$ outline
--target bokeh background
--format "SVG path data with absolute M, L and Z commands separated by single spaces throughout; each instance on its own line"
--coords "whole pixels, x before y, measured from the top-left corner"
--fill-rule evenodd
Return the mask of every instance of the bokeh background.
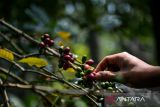
M 48 32 L 54 36 L 57 31 L 68 31 L 72 33 L 71 41 L 77 46 L 81 46 L 87 48 L 88 51 L 83 51 L 90 55 L 97 62 L 106 55 L 123 51 L 126 51 L 137 56 L 146 61 L 150 63 L 160 63 L 159 53 L 157 56 L 156 54 L 160 52 L 158 43 L 159 39 L 158 32 L 159 24 L 158 3 L 156 3 L 156 0 L 120 0 L 45 0 L 47 1 L 39 0 L 16 0 L 12 1 L 8 0 L 1 0 L 0 7 L 0 17 L 13 24 L 14 25 L 30 34 L 44 33 Z
M 159 42 L 160 38 L 160 15 L 157 10 L 160 10 L 160 3 L 158 3 L 158 0 L 0 0 L 0 17 L 29 34 L 38 40 L 40 39 L 41 34 L 48 33 L 54 38 L 58 37 L 57 36 L 57 32 L 62 31 L 66 31 L 71 33 L 71 36 L 67 38 L 61 37 L 62 42 L 70 46 L 75 53 L 79 55 L 87 55 L 95 60 L 97 64 L 104 56 L 120 52 L 126 51 L 151 64 L 160 65 L 160 46 Z M 30 45 L 22 38 L 17 37 L 16 39 L 20 40 L 18 43 L 21 49 L 25 49 L 26 53 L 35 51 L 38 47 Z M 0 38 L 0 45 L 5 46 L 9 46 L 4 40 Z M 24 100 L 32 103 L 29 98 Z M 33 96 L 32 101 L 37 97 Z M 29 103 L 25 103 L 30 107 Z M 3 30 L 3 26 L 1 29 Z M 16 33 L 14 36 L 16 37 Z

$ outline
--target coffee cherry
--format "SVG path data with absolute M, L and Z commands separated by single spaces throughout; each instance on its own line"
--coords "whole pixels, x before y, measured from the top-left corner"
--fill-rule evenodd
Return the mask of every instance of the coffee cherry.
M 45 39 L 48 38 L 50 38 L 50 35 L 49 34 L 45 34 L 43 35 Z
M 110 84 L 107 80 L 105 83 L 105 84 L 109 85 Z
M 67 61 L 73 59 L 69 56 L 71 55 L 64 55 L 64 59 L 67 60 Z
M 60 54 L 63 54 L 64 50 L 64 46 L 60 46 L 59 51 Z
M 113 88 L 111 87 L 106 88 L 109 90 L 113 90 Z
M 48 43 L 49 48 L 50 47 L 54 45 L 54 41 L 52 40 L 51 39 Z
M 85 63 L 87 59 L 86 55 L 85 57 L 84 55 L 82 58 L 82 63 Z
M 64 54 L 69 54 L 70 50 L 69 46 L 68 48 L 67 46 L 64 50 Z
M 59 53 L 62 54 L 63 52 L 63 47 L 60 47 L 59 49 Z
M 88 70 L 92 67 L 87 64 L 85 64 L 84 67 L 85 70 Z
M 50 38 L 49 34 L 43 34 L 45 35 L 41 36 L 41 40 L 43 41 L 47 38 Z
M 102 88 L 106 88 L 106 86 L 105 82 L 102 82 L 101 85 Z
M 65 70 L 66 70 L 71 66 L 67 63 L 64 63 L 63 68 Z
M 64 63 L 62 60 L 59 60 L 59 62 L 58 67 L 61 68 L 63 67 Z
M 81 77 L 85 75 L 84 72 L 80 72 L 80 75 Z
M 95 73 L 89 73 L 91 74 L 87 75 L 87 77 L 89 80 L 93 80 L 95 77 Z
M 78 72 L 82 72 L 82 71 L 81 67 L 77 67 L 76 70 Z
M 46 43 L 42 42 L 40 43 L 39 44 L 40 49 L 41 48 L 45 48 L 45 44 Z
M 41 35 L 41 41 L 44 41 L 45 40 L 43 35 L 42 37 Z
M 70 57 L 73 57 L 73 54 L 71 52 L 67 55 L 70 55 Z
M 44 41 L 44 43 L 48 45 L 50 43 L 51 39 L 50 38 L 46 38 Z
M 74 57 L 73 59 L 72 57 L 68 60 L 73 63 L 74 61 Z
M 86 61 L 86 64 L 91 65 L 95 64 L 94 63 L 94 60 L 92 59 L 90 59 Z
M 86 75 L 91 73 L 93 71 L 91 70 L 85 70 L 84 72 Z
M 109 84 L 110 87 L 115 87 L 115 83 L 111 82 Z
M 104 99 L 103 97 L 99 97 L 97 100 L 97 102 L 101 103 L 105 100 Z

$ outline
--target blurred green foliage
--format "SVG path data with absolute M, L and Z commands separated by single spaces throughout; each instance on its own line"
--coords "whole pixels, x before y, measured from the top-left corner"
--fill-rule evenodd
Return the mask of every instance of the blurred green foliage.
M 140 1 L 136 0 L 135 1 L 125 0 L 120 1 L 114 0 L 83 0 L 79 1 L 73 0 L 56 0 L 48 1 L 50 0 L 45 1 L 39 0 L 19 0 L 11 1 L 7 0 L 5 1 L 1 1 L 0 8 L 0 17 L 4 18 L 20 28 L 33 34 L 41 34 L 47 32 L 54 36 L 57 31 L 68 31 L 72 33 L 72 38 L 73 44 L 80 43 L 85 44 L 89 43 L 89 49 L 93 44 L 93 47 L 97 47 L 102 48 L 101 50 L 95 49 L 99 52 L 95 52 L 92 48 L 91 51 L 91 57 L 94 59 L 101 58 L 108 54 L 123 51 L 127 51 L 151 63 L 156 62 L 154 59 L 154 47 L 152 27 L 152 23 L 149 6 L 149 1 L 147 0 Z M 131 44 L 130 41 L 137 42 L 139 44 Z M 148 50 L 145 45 L 153 50 Z M 139 55 L 144 53 L 148 54 L 146 55 Z M 98 42 L 97 44 L 94 40 L 94 38 Z M 147 42 L 145 38 L 149 38 Z M 109 45 L 107 40 L 111 43 Z M 96 32 L 95 36 L 92 35 Z M 135 47 L 136 49 L 132 48 Z M 142 47 L 143 49 L 139 48 Z

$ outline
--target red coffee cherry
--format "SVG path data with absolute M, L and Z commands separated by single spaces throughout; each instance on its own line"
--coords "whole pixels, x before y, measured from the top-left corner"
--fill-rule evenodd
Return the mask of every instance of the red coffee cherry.
M 45 35 L 41 36 L 41 40 L 43 41 L 47 38 L 50 38 L 49 34 L 43 34 Z
M 39 45 L 40 48 L 45 48 L 45 46 L 46 46 L 44 42 L 40 42 Z
M 70 50 L 70 49 L 71 48 L 67 47 L 65 48 L 64 49 L 64 54 L 69 54 Z
M 70 67 L 69 63 L 64 63 L 63 68 L 65 70 L 66 70 Z
M 48 41 L 48 46 L 50 47 L 54 45 L 54 41 L 53 40 L 49 40 L 51 41 Z
M 91 80 L 93 80 L 95 77 L 95 73 L 89 73 L 91 74 L 87 75 L 87 78 Z
M 94 63 L 94 60 L 92 59 L 90 59 L 86 61 L 86 64 L 91 65 L 95 64 Z
M 46 38 L 44 41 L 45 44 L 48 45 L 49 45 L 49 44 L 51 40 L 50 38 Z
M 48 38 L 50 38 L 50 35 L 49 34 L 45 34 L 43 35 L 45 39 Z
M 86 70 L 88 70 L 92 67 L 90 65 L 86 64 L 85 63 L 84 68 Z
M 73 57 L 73 54 L 71 52 L 67 55 L 70 55 L 70 57 Z
M 73 63 L 74 61 L 74 57 L 73 59 L 72 57 L 68 60 Z
M 71 55 L 64 55 L 64 59 L 68 61 L 68 60 L 72 60 L 70 56 Z

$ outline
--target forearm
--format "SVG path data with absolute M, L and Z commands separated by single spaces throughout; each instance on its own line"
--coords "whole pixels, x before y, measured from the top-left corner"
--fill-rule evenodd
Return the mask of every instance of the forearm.
M 160 86 L 160 67 L 158 66 L 150 66 L 152 67 L 148 68 L 148 74 L 146 80 L 147 81 L 144 81 L 146 86 L 149 87 L 156 87 Z
M 132 70 L 132 71 L 124 73 L 123 77 L 124 79 L 124 84 L 128 85 L 132 87 L 139 88 L 144 88 L 159 87 L 160 85 L 160 67 L 156 66 L 152 66 L 148 65 L 145 67 L 137 68 Z

